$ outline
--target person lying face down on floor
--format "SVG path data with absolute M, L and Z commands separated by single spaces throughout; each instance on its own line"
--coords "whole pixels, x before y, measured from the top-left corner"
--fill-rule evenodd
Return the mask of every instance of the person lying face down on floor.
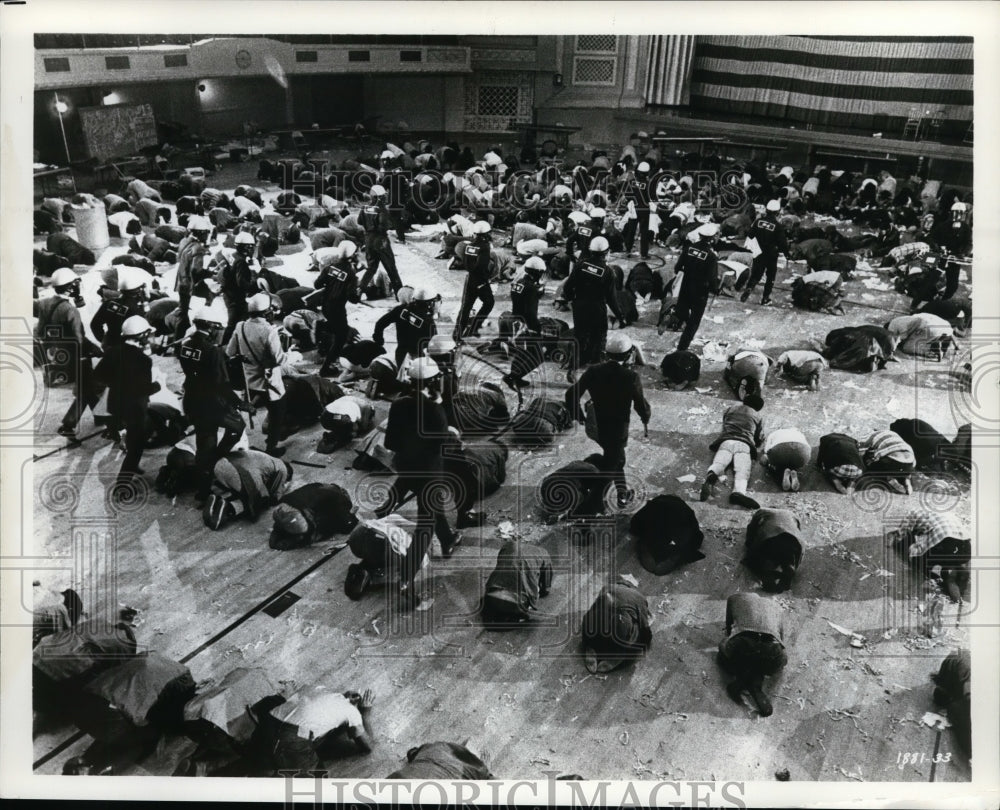
M 206 526 L 214 531 L 218 531 L 241 516 L 252 522 L 256 521 L 265 510 L 277 503 L 290 486 L 293 478 L 293 470 L 290 464 L 263 452 L 249 448 L 245 436 L 235 449 L 218 460 L 214 466 L 212 490 L 203 508 L 203 519 Z
M 842 433 L 831 433 L 822 436 L 820 440 L 817 464 L 826 475 L 835 489 L 841 494 L 851 494 L 857 481 L 861 478 L 864 472 L 864 463 L 857 439 Z
M 887 541 L 902 551 L 906 552 L 911 565 L 936 582 L 953 602 L 961 603 L 970 584 L 969 564 L 971 560 L 971 534 L 951 512 L 939 512 L 924 508 L 912 510 L 901 516 L 887 518 L 885 536 Z
M 722 473 L 732 464 L 734 473 L 734 485 L 728 501 L 754 510 L 760 505 L 746 494 L 752 464 L 763 441 L 763 421 L 759 413 L 763 406 L 763 401 L 758 394 L 749 394 L 744 403 L 730 407 L 723 415 L 722 431 L 709 446 L 716 453 L 700 492 L 700 501 L 707 501 L 714 493 L 714 487 Z
M 823 370 L 829 368 L 829 364 L 823 356 L 817 352 L 810 350 L 789 350 L 784 352 L 777 358 L 776 365 L 782 376 L 790 380 L 807 385 L 810 390 L 818 390 L 820 386 L 820 380 Z
M 539 546 L 513 539 L 505 543 L 498 552 L 496 566 L 487 581 L 481 610 L 484 622 L 488 625 L 508 625 L 529 621 L 537 607 L 538 598 L 546 596 L 551 588 L 553 571 L 548 552 Z
M 547 522 L 551 524 L 563 518 L 576 519 L 592 517 L 605 512 L 604 494 L 612 478 L 604 469 L 604 457 L 600 454 L 592 454 L 583 460 L 570 462 L 547 475 L 539 485 L 538 498 Z
M 651 614 L 647 599 L 639 590 L 633 579 L 620 576 L 617 581 L 609 582 L 602 590 L 583 618 L 582 627 L 584 661 L 589 673 L 608 673 L 623 664 L 636 661 L 643 656 L 651 645 L 652 635 L 650 627 Z
M 406 764 L 388 775 L 387 779 L 480 780 L 494 779 L 493 775 L 483 760 L 463 745 L 441 741 L 424 744 L 408 750 Z
M 359 561 L 348 566 L 344 587 L 345 594 L 352 600 L 359 601 L 372 586 L 397 583 L 401 578 L 407 556 L 411 552 L 415 522 L 394 513 L 381 517 L 359 522 L 351 531 L 347 545 Z M 421 570 L 429 564 L 429 552 L 425 551 L 422 559 L 418 561 L 417 569 Z
M 809 463 L 811 455 L 811 448 L 804 435 L 796 428 L 781 428 L 769 432 L 764 442 L 761 462 L 780 482 L 784 492 L 797 492 L 801 488 L 797 473 Z
M 700 378 L 700 357 L 689 350 L 668 352 L 661 362 L 660 368 L 667 388 L 674 391 L 684 390 Z
M 629 527 L 630 534 L 635 537 L 639 561 L 646 570 L 659 576 L 665 575 L 688 563 L 704 559 L 705 555 L 699 550 L 703 541 L 703 535 L 695 512 L 680 498 L 674 495 L 662 494 L 650 499 L 632 516 Z
M 912 448 L 897 434 L 890 430 L 881 430 L 873 433 L 858 445 L 864 460 L 866 474 L 883 478 L 891 489 L 899 494 L 912 495 L 911 474 L 915 467 L 915 456 Z
M 896 419 L 889 425 L 889 429 L 897 435 L 913 449 L 915 460 L 915 469 L 926 471 L 940 471 L 945 468 L 952 442 L 926 421 L 919 419 Z
M 795 513 L 782 509 L 760 509 L 752 516 L 746 532 L 744 564 L 760 578 L 763 589 L 770 592 L 782 592 L 790 589 L 792 579 L 801 561 L 802 554 L 801 533 L 801 521 Z
M 766 717 L 773 713 L 773 707 L 763 688 L 764 678 L 775 674 L 787 664 L 784 640 L 783 612 L 779 604 L 772 598 L 744 591 L 728 597 L 726 609 L 726 636 L 719 646 L 719 664 L 735 677 L 726 687 L 731 698 L 741 704 L 744 690 L 750 694 L 761 716 Z
M 354 691 L 328 692 L 309 687 L 286 700 L 277 695 L 258 702 L 248 710 L 257 724 L 245 751 L 246 764 L 254 776 L 277 776 L 282 771 L 293 770 L 301 772 L 315 770 L 321 762 L 358 753 L 370 753 L 374 746 L 369 714 L 375 702 L 375 693 L 369 688 L 362 694 Z
M 746 402 L 747 397 L 755 394 L 762 396 L 762 389 L 766 383 L 771 367 L 775 364 L 775 360 L 757 349 L 746 347 L 740 347 L 729 355 L 727 359 L 727 364 L 723 371 L 723 378 L 733 391 L 741 402 Z
M 273 526 L 269 540 L 270 548 L 285 550 L 299 548 L 330 537 L 335 534 L 347 534 L 359 523 L 350 496 L 344 489 L 336 485 L 316 482 L 304 485 L 282 497 L 273 514 Z

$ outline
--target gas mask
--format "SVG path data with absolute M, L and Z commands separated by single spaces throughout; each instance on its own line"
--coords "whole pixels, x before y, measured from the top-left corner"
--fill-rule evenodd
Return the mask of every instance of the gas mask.
M 73 302 L 76 307 L 81 308 L 86 305 L 81 292 L 81 286 L 79 281 L 75 281 L 61 292 L 57 290 L 60 294 L 68 296 Z

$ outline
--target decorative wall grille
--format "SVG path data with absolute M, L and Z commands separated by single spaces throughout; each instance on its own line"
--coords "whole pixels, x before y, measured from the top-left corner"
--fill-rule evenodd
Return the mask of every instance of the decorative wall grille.
M 573 85 L 592 85 L 601 86 L 614 85 L 616 77 L 616 57 L 602 58 L 592 58 L 576 56 L 574 62 Z
M 480 86 L 477 113 L 482 116 L 502 116 L 513 117 L 517 115 L 518 107 L 518 88 L 514 86 Z
M 578 53 L 604 53 L 613 54 L 617 53 L 617 37 L 613 35 L 591 35 L 589 36 L 577 36 L 575 51 Z
M 531 121 L 534 98 L 534 77 L 531 72 L 511 71 L 478 71 L 465 79 L 465 104 L 464 127 L 469 132 L 511 132 L 515 123 L 527 123 Z

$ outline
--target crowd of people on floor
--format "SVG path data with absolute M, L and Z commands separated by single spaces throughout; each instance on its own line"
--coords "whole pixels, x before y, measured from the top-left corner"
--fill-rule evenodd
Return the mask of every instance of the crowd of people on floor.
M 420 606 L 419 575 L 429 564 L 434 536 L 447 559 L 486 517 L 475 505 L 503 485 L 510 448 L 540 448 L 578 421 L 602 452 L 563 465 L 539 482 L 539 499 L 550 520 L 582 521 L 605 512 L 630 511 L 642 566 L 660 576 L 701 559 L 702 528 L 684 499 L 666 493 L 636 505 L 626 457 L 633 410 L 646 431 L 653 414 L 636 367 L 648 364 L 631 326 L 640 320 L 636 302 L 659 301 L 654 328 L 681 334 L 659 363 L 666 388 L 677 392 L 698 382 L 703 357 L 692 349 L 707 308 L 719 294 L 747 302 L 762 281 L 761 307 L 772 305 L 781 290 L 779 274 L 806 263 L 791 282 L 789 302 L 804 310 L 843 315 L 845 285 L 883 272 L 910 301 L 910 315 L 832 329 L 822 345 L 788 346 L 775 358 L 751 344 L 730 350 L 722 376 L 737 400 L 724 410 L 699 498 L 706 502 L 732 467 L 731 503 L 752 511 L 746 534 L 746 562 L 771 594 L 787 591 L 802 559 L 803 514 L 761 507 L 747 490 L 757 460 L 790 493 L 814 451 L 797 425 L 765 426 L 767 382 L 778 374 L 815 392 L 830 369 L 873 374 L 903 353 L 941 360 L 971 326 L 971 299 L 956 296 L 971 247 L 972 197 L 925 178 L 866 177 L 822 166 L 799 170 L 747 161 L 727 167 L 716 154 L 685 157 L 679 168 L 640 132 L 618 151 L 600 150 L 574 163 L 529 149 L 516 156 L 492 148 L 480 159 L 455 144 L 392 144 L 334 167 L 303 157 L 259 163 L 258 181 L 225 193 L 189 176 L 154 186 L 134 179 L 118 194 L 45 200 L 35 215 L 36 234 L 47 234 L 45 249 L 35 249 L 36 360 L 47 386 L 71 386 L 74 398 L 57 431 L 74 444 L 84 411 L 125 451 L 111 501 L 147 484 L 170 497 L 189 493 L 211 531 L 271 515 L 270 547 L 286 550 L 344 534 L 357 561 L 349 566 L 343 590 L 352 601 L 383 585 L 394 611 Z M 86 628 L 88 643 L 115 648 L 102 662 L 54 673 L 43 651 L 84 623 L 57 599 L 48 601 L 35 658 L 37 695 L 89 695 L 69 710 L 82 729 L 103 729 L 108 708 L 141 680 L 148 702 L 120 722 L 108 745 L 122 753 L 121 739 L 151 740 L 149 728 L 185 728 L 201 746 L 192 774 L 228 745 L 249 774 L 313 765 L 343 731 L 358 751 L 371 750 L 371 692 L 282 697 L 256 673 L 238 682 L 256 697 L 245 734 L 221 743 L 183 664 L 136 655 Z M 841 494 L 878 482 L 900 495 L 912 494 L 911 474 L 971 465 L 971 428 L 949 440 L 923 419 L 898 420 L 862 438 L 831 431 L 820 438 L 817 465 Z M 719 662 L 733 676 L 727 690 L 737 702 L 747 693 L 763 717 L 773 710 L 762 684 L 787 663 L 781 609 L 774 597 L 748 592 L 729 596 Z M 601 674 L 642 657 L 652 644 L 648 599 L 625 577 L 608 582 L 582 620 L 584 665 Z M 967 597 L 973 538 L 957 517 L 916 505 L 895 529 L 903 554 L 957 603 Z M 539 546 L 513 539 L 502 546 L 481 602 L 486 624 L 526 625 L 556 582 L 547 552 Z M 385 502 L 363 505 L 335 480 L 297 485 L 284 441 L 319 423 L 318 453 L 354 449 L 356 468 L 396 475 Z M 466 276 L 450 335 L 438 327 L 442 295 L 399 270 L 393 245 L 443 222 L 437 262 Z M 413 750 L 393 778 L 490 776 L 485 763 L 461 745 L 433 743 Z M 129 248 L 107 265 L 69 234 L 74 206 L 96 202 L 106 208 L 110 232 Z M 948 659 L 938 689 L 953 715 L 968 728 L 968 682 Z M 558 365 L 569 386 L 554 399 L 551 386 L 525 404 L 531 376 L 545 364 Z M 470 354 L 499 371 L 498 382 L 463 388 L 460 368 Z M 276 269 L 283 254 L 309 250 L 311 286 Z M 149 448 L 169 448 L 153 484 L 140 465 Z M 390 301 L 367 336 L 356 312 Z M 259 408 L 265 412 L 263 452 L 249 446 Z M 93 300 L 85 301 L 80 269 L 101 276 Z M 556 281 L 552 314 L 540 316 L 547 280 Z M 166 369 L 184 376 L 180 395 L 168 388 Z M 96 753 L 71 768 L 100 770 Z M 307 734 L 303 715 L 328 718 Z M 399 513 L 415 497 L 415 519 Z M 504 387 L 518 398 L 512 414 Z M 97 308 L 86 325 L 80 309 Z M 238 773 L 231 761 L 215 773 Z M 106 413 L 95 412 L 106 391 Z

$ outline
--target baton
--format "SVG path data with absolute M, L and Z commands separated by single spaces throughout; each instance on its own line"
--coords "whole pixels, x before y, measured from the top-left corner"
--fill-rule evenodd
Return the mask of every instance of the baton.
M 251 402 L 250 393 L 245 371 L 244 369 L 243 380 L 243 384 L 245 399 L 248 409 L 249 422 L 251 429 L 255 429 L 254 417 L 255 409 Z M 234 356 L 242 362 L 246 359 L 241 353 Z

